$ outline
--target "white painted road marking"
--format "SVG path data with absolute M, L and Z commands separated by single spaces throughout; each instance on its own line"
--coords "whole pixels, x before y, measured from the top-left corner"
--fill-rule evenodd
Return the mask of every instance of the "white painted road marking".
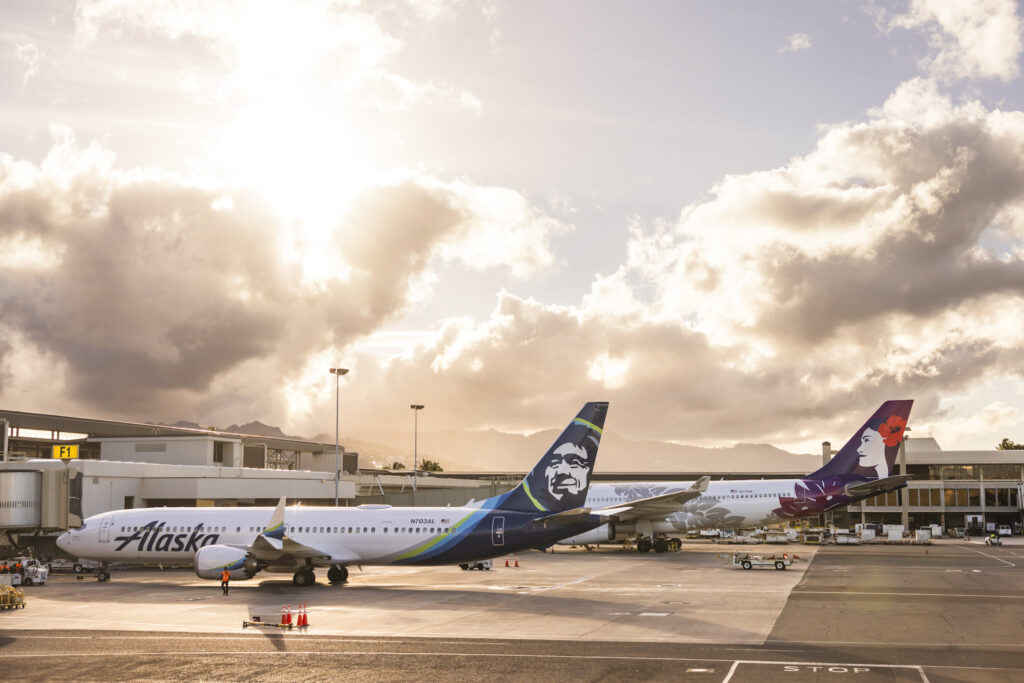
M 721 683 L 729 683 L 734 675 L 738 667 L 742 665 L 775 666 L 784 667 L 784 671 L 794 673 L 798 672 L 815 673 L 862 673 L 882 669 L 896 669 L 916 671 L 919 675 L 923 683 L 930 683 L 922 667 L 918 665 L 882 664 L 810 662 L 791 662 L 763 660 L 736 660 Z M 811 670 L 805 672 L 805 668 Z M 819 672 L 818 668 L 824 670 Z

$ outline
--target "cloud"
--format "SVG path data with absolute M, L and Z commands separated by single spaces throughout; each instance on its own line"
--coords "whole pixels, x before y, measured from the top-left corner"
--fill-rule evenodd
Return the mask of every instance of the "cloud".
M 812 46 L 812 42 L 808 34 L 804 33 L 799 33 L 791 35 L 787 39 L 787 44 L 778 50 L 780 53 L 789 52 L 795 52 L 801 50 L 808 49 Z
M 250 396 L 287 381 L 309 358 L 327 348 L 340 348 L 373 331 L 408 307 L 416 280 L 429 273 L 434 259 L 457 261 L 473 268 L 503 268 L 525 277 L 554 263 L 548 240 L 564 228 L 514 192 L 416 175 L 363 191 L 336 225 L 325 258 L 334 267 L 312 280 L 297 277 L 286 223 L 257 195 L 243 189 L 199 184 L 174 175 L 150 170 L 118 170 L 113 155 L 97 143 L 79 147 L 68 129 L 54 128 L 54 146 L 40 166 L 0 155 L 0 232 L 5 266 L 0 272 L 1 327 L 40 354 L 49 354 L 63 364 L 66 393 L 90 409 L 138 416 L 152 410 L 194 414 L 190 405 L 232 403 L 231 392 L 244 389 Z M 32 380 L 7 364 L 15 391 Z
M 22 90 L 28 85 L 29 80 L 33 78 L 39 71 L 42 52 L 34 42 L 24 36 L 20 36 L 5 34 L 3 40 L 12 44 L 15 56 L 25 67 L 25 71 L 22 77 Z
M 1008 82 L 1019 76 L 1018 58 L 1022 48 L 1022 28 L 1014 0 L 984 0 L 969 3 L 943 0 L 913 0 L 906 12 L 889 17 L 884 24 L 888 29 L 899 28 L 922 31 L 928 39 L 931 54 L 920 62 L 923 69 L 937 78 L 948 81 L 970 78 L 997 78 Z
M 431 425 L 497 425 L 527 431 L 587 400 L 612 400 L 611 429 L 629 436 L 709 444 L 757 438 L 800 448 L 826 435 L 842 441 L 882 400 L 913 396 L 918 416 L 934 412 L 951 393 L 961 394 L 996 377 L 1021 376 L 1024 302 L 1024 113 L 988 110 L 975 101 L 954 102 L 938 92 L 935 81 L 920 79 L 903 84 L 864 120 L 824 128 L 815 149 L 776 169 L 723 178 L 706 198 L 683 208 L 676 222 L 632 223 L 625 262 L 614 272 L 597 276 L 589 293 L 575 306 L 557 306 L 503 292 L 490 318 L 480 322 L 459 318 L 439 326 L 440 333 L 411 353 L 387 364 L 372 386 L 400 387 L 432 404 Z M 360 420 L 385 407 L 367 390 L 358 395 Z

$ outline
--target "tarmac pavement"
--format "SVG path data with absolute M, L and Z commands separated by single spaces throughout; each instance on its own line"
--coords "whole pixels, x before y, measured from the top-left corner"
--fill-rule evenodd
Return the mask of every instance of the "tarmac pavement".
M 790 681 L 855 679 L 859 681 L 1024 681 L 1024 544 L 1014 543 L 1001 547 L 945 541 L 929 546 L 736 546 L 687 543 L 681 553 L 642 555 L 610 549 L 523 554 L 518 570 L 496 560 L 494 571 L 464 571 L 451 567 L 353 569 L 348 586 L 295 588 L 287 575 L 271 575 L 233 584 L 229 597 L 221 596 L 219 583 L 202 581 L 187 571 L 116 572 L 110 584 L 63 575 L 30 590 L 28 609 L 0 613 L 0 667 L 10 679 L 49 680 L 325 680 L 445 680 L 488 679 L 603 680 Z M 718 556 L 736 551 L 792 553 L 811 559 L 784 571 L 731 569 Z M 242 620 L 256 614 L 276 622 L 283 604 L 309 603 L 309 630 L 241 629 Z

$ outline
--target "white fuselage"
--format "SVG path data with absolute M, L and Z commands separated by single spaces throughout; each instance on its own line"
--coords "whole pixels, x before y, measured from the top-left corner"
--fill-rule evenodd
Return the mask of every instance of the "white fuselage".
M 688 530 L 749 528 L 780 522 L 775 513 L 782 505 L 782 498 L 797 502 L 798 508 L 805 491 L 797 478 L 773 480 L 738 480 L 709 482 L 706 490 L 699 497 L 685 503 L 680 511 L 657 519 L 647 520 L 652 524 L 651 533 L 671 533 Z M 585 505 L 595 510 L 623 505 L 635 500 L 687 489 L 695 482 L 689 481 L 637 482 L 591 484 Z
M 62 548 L 75 556 L 110 562 L 144 562 L 191 563 L 198 548 L 213 545 L 251 546 L 265 528 L 274 508 L 152 508 L 109 512 L 90 518 L 84 528 L 69 531 L 60 542 Z M 286 510 L 285 533 L 292 541 L 321 550 L 339 562 L 369 564 L 407 552 L 413 552 L 434 540 L 443 540 L 461 522 L 482 511 L 477 508 L 398 508 L 387 506 L 362 506 L 355 508 L 292 507 Z

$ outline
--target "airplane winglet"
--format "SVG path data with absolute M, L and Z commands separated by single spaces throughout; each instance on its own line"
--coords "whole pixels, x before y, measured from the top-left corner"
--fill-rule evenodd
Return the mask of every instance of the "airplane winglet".
M 284 537 L 284 522 L 286 501 L 286 497 L 282 496 L 274 510 L 267 526 L 260 535 L 279 540 Z

